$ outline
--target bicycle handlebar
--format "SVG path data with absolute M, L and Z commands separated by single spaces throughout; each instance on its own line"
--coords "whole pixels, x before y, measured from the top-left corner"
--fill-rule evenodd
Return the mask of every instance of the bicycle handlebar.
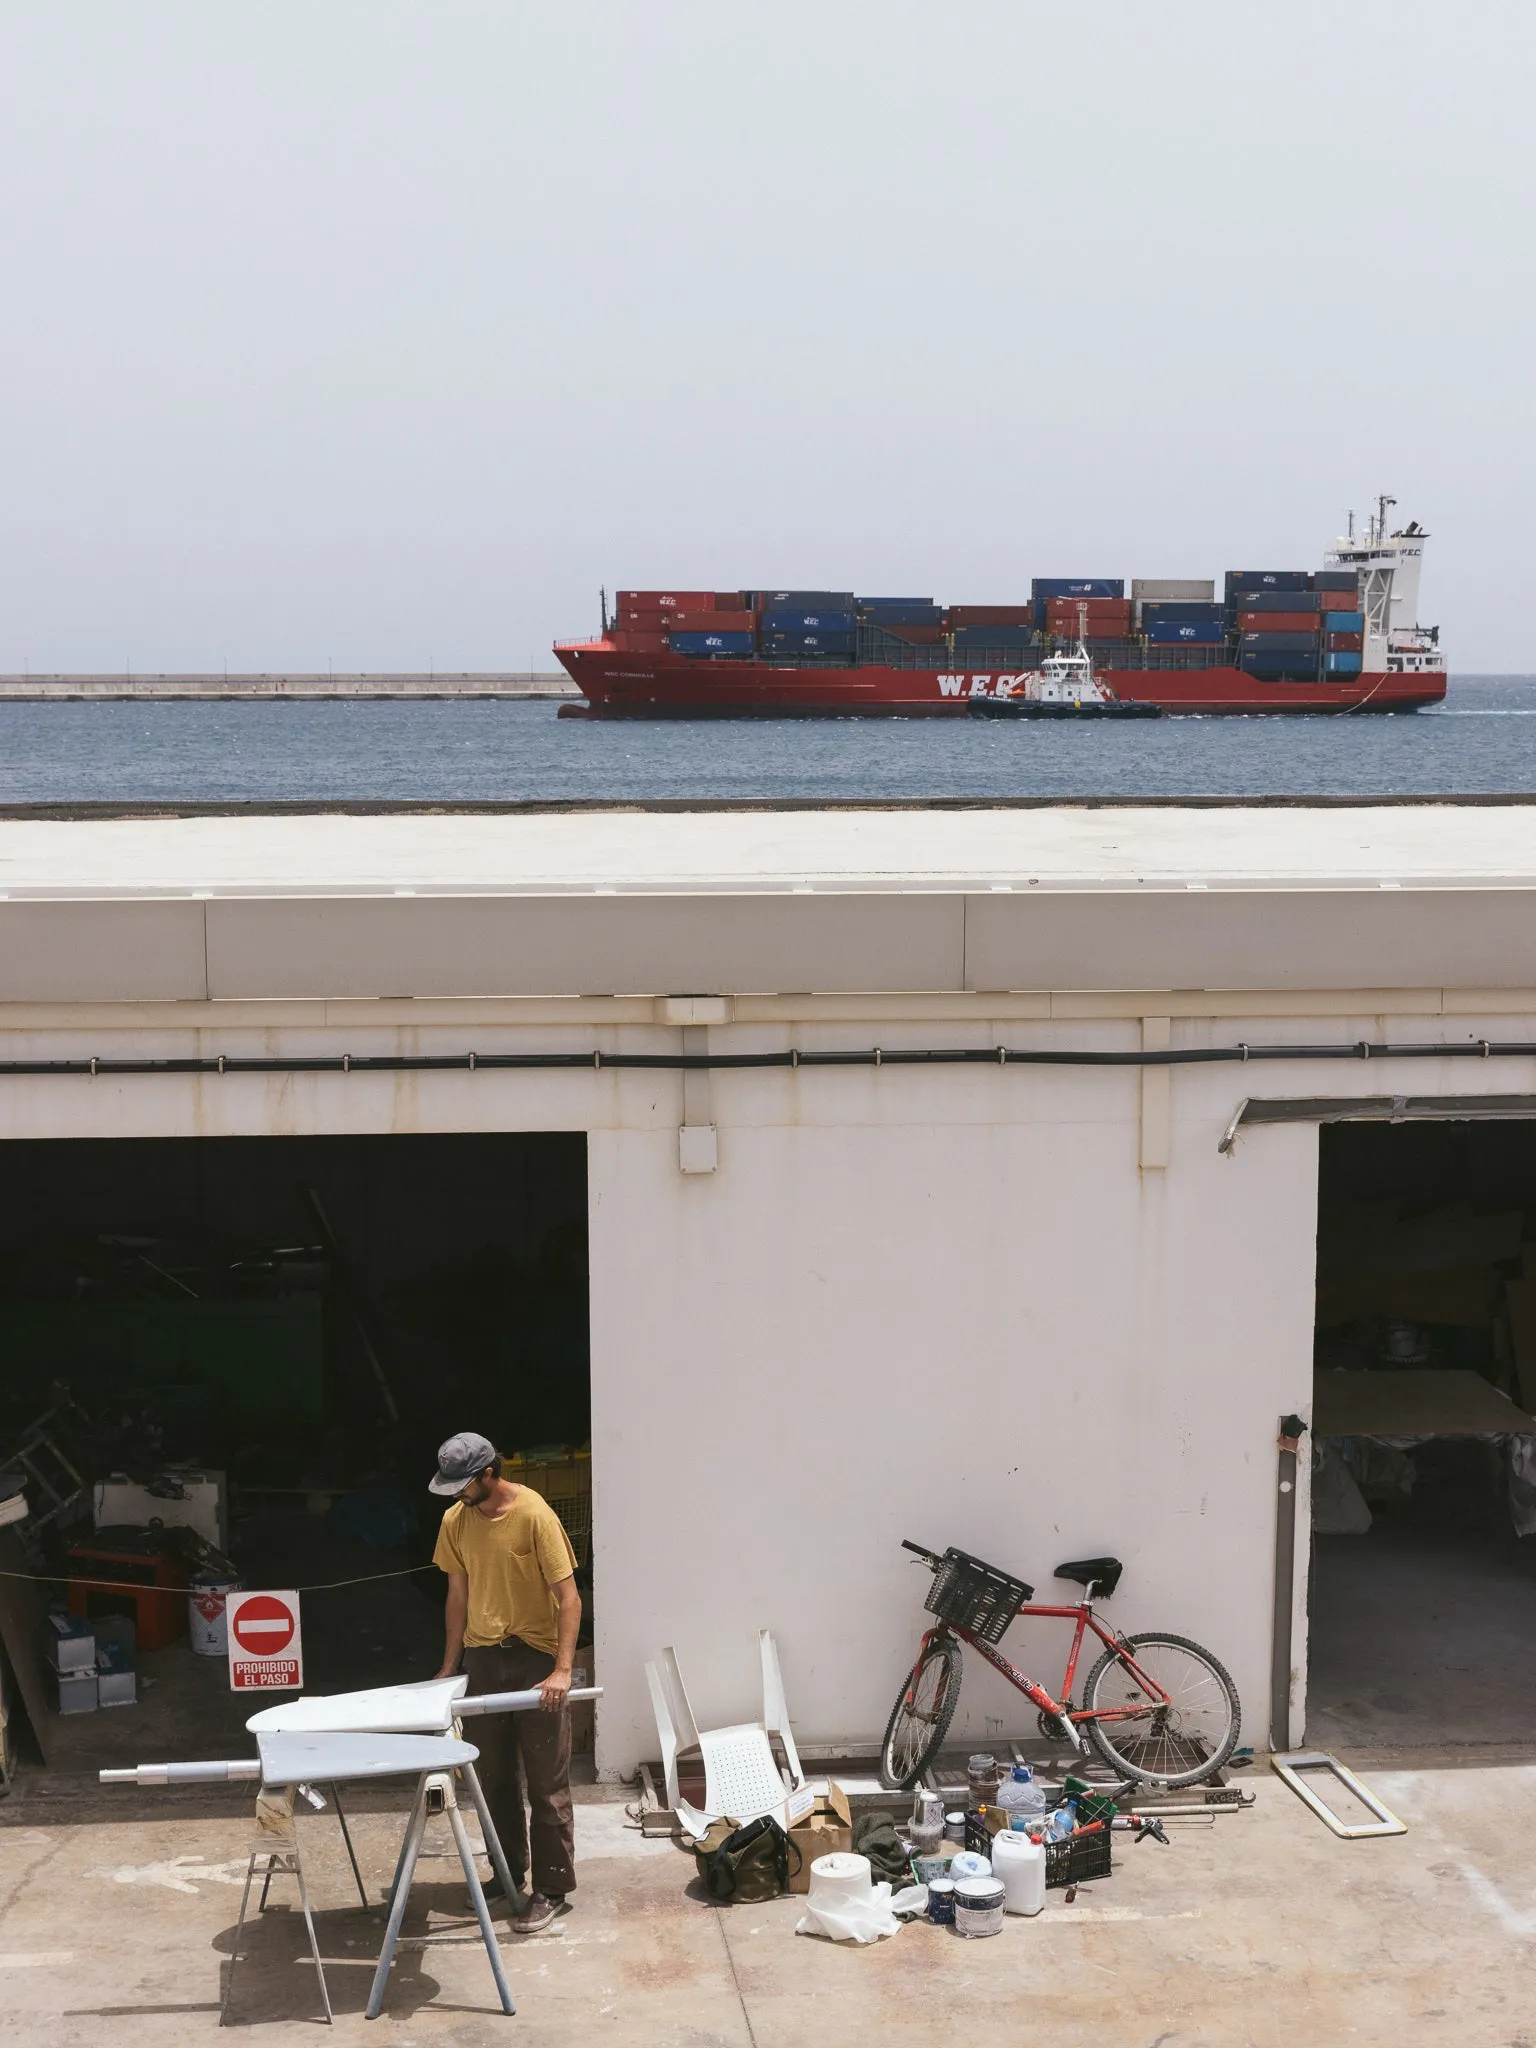
M 931 1566 L 936 1567 L 943 1563 L 942 1557 L 920 1545 L 902 1538 L 902 1547 L 912 1552 Z

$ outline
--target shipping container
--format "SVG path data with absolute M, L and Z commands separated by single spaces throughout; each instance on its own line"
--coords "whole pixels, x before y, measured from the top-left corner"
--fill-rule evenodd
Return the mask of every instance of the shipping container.
M 1131 598 L 1134 603 L 1173 601 L 1209 603 L 1215 600 L 1214 579 L 1133 579 L 1131 586 Z
M 709 632 L 752 633 L 757 625 L 756 615 L 749 611 L 720 611 L 713 612 L 679 613 L 672 622 L 672 630 L 678 632 Z
M 953 627 L 980 625 L 1010 625 L 1028 629 L 1033 627 L 1036 609 L 1033 600 L 1024 600 L 1013 604 L 991 605 L 957 605 L 949 607 L 947 615 L 949 624 Z
M 993 625 L 976 625 L 955 628 L 950 636 L 951 642 L 957 651 L 987 648 L 1043 651 L 1043 639 L 1031 629 Z
M 1323 570 L 1314 573 L 1309 580 L 1309 587 L 1318 592 L 1347 591 L 1353 593 L 1358 593 L 1358 572 L 1353 570 Z
M 1325 657 L 1325 672 L 1330 675 L 1343 676 L 1356 676 L 1362 672 L 1363 656 L 1358 652 L 1341 652 L 1329 652 Z
M 759 609 L 765 611 L 787 610 L 824 612 L 831 611 L 854 612 L 857 600 L 853 592 L 784 590 L 758 592 Z
M 795 606 L 766 610 L 760 615 L 764 633 L 825 632 L 853 633 L 857 618 L 852 610 L 819 610 Z
M 670 634 L 670 648 L 675 653 L 690 656 L 749 656 L 755 652 L 754 635 L 750 632 L 691 632 L 677 631 Z
M 1080 597 L 1104 599 L 1125 599 L 1124 579 L 1110 579 L 1034 578 L 1031 584 L 1031 596 L 1035 601 L 1066 597 Z
M 1363 653 L 1363 634 L 1356 632 L 1327 633 L 1324 637 L 1325 650 L 1330 652 Z
M 778 655 L 789 654 L 828 654 L 851 655 L 855 652 L 856 636 L 853 631 L 794 631 L 774 630 L 764 632 L 762 642 L 765 652 Z
M 1046 600 L 1044 623 L 1048 631 L 1058 636 L 1075 634 L 1085 622 L 1088 633 L 1108 637 L 1117 637 L 1129 634 L 1131 626 L 1131 605 L 1127 599 L 1058 599 Z
M 1308 572 L 1252 571 L 1234 571 L 1225 572 L 1225 590 L 1229 599 L 1248 591 L 1305 591 L 1311 587 Z
M 910 645 L 941 645 L 946 637 L 945 627 L 941 623 L 933 625 L 904 624 L 886 629 L 892 638 Z
M 1237 614 L 1238 629 L 1243 633 L 1315 633 L 1318 626 L 1318 614 L 1305 611 L 1271 611 L 1242 609 Z
M 1362 634 L 1365 628 L 1365 614 L 1357 610 L 1328 610 L 1322 614 L 1324 630 L 1329 632 Z
M 744 592 L 737 591 L 714 593 L 714 607 L 717 612 L 734 612 L 744 610 L 756 610 Z
M 1175 619 L 1148 619 L 1143 622 L 1148 643 L 1159 645 L 1168 644 L 1219 644 L 1226 637 L 1222 621 L 1187 621 Z
M 713 612 L 715 608 L 715 593 L 711 591 L 657 591 L 627 590 L 616 593 L 616 605 L 621 613 L 628 611 L 646 614 L 688 612 Z
M 1273 653 L 1277 654 L 1317 652 L 1318 640 L 1314 634 L 1255 631 L 1242 633 L 1241 644 L 1244 652 Z
M 927 600 L 872 600 L 860 598 L 857 607 L 860 622 L 885 628 L 920 625 L 942 626 L 944 616 L 942 608 Z
M 658 654 L 667 651 L 670 636 L 664 630 L 635 627 L 615 627 L 610 630 L 610 638 L 621 651 L 639 654 Z
M 1141 600 L 1139 609 L 1143 621 L 1157 620 L 1202 623 L 1222 623 L 1225 618 L 1225 606 L 1211 600 L 1193 601 L 1191 600 Z
M 1269 680 L 1316 680 L 1319 674 L 1319 656 L 1296 653 L 1243 653 L 1238 664 L 1244 672 Z
M 1306 613 L 1315 616 L 1320 608 L 1318 594 L 1304 589 L 1295 590 L 1289 589 L 1281 591 L 1255 590 L 1243 592 L 1228 600 L 1232 608 L 1240 612 L 1255 612 Z

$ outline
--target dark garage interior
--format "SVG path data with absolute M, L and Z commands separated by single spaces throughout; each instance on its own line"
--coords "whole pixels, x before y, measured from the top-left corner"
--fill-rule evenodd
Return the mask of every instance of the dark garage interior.
M 68 1772 L 148 1756 L 221 1754 L 256 1702 L 231 1694 L 222 1656 L 195 1653 L 186 1622 L 188 1576 L 227 1561 L 242 1586 L 304 1589 L 305 1690 L 328 1691 L 430 1677 L 441 1658 L 442 1577 L 428 1565 L 443 1504 L 426 1492 L 438 1442 L 460 1428 L 481 1429 L 563 1516 L 581 1562 L 585 1644 L 591 1644 L 591 1495 L 585 1141 L 580 1134 L 519 1134 L 17 1142 L 0 1147 L 0 1468 L 11 1491 L 25 1478 L 29 1514 L 0 1528 L 6 1566 L 46 1583 L 8 1579 L 2 1604 L 14 1751 Z M 48 1607 L 69 1607 L 109 1638 L 113 1616 L 130 1621 L 133 1702 L 58 1715 L 60 1679 L 36 1649 L 49 1641 Z M 176 1592 L 138 1594 L 139 1580 Z
M 1536 1692 L 1536 1292 L 1536 1122 L 1339 1123 L 1321 1128 L 1307 1742 L 1355 1754 L 1457 1745 L 1527 1745 L 1531 1699 Z

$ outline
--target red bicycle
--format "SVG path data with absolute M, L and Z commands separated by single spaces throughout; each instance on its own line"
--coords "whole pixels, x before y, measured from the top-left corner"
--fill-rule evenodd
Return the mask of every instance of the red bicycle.
M 918 1657 L 891 1712 L 881 1751 L 881 1782 L 890 1789 L 910 1789 L 935 1761 L 959 1704 L 962 1644 L 969 1644 L 1037 1707 L 1042 1734 L 1086 1754 L 1089 1747 L 1125 1781 L 1169 1787 L 1193 1785 L 1215 1774 L 1237 1746 L 1241 1707 L 1232 1678 L 1212 1654 L 1184 1637 L 1157 1632 L 1125 1637 L 1105 1625 L 1093 1612 L 1093 1596 L 1111 1597 L 1124 1569 L 1112 1556 L 1072 1561 L 1057 1566 L 1055 1576 L 1084 1586 L 1084 1600 L 1071 1606 L 1033 1605 L 1033 1588 L 965 1552 L 950 1547 L 942 1556 L 904 1540 L 935 1575 L 925 1606 L 939 1621 L 924 1634 Z M 1076 1622 L 1059 1699 L 1025 1675 L 994 1647 L 1018 1616 L 1071 1620 Z M 1084 1682 L 1081 1707 L 1072 1707 L 1071 1696 L 1084 1639 L 1090 1630 L 1105 1648 Z

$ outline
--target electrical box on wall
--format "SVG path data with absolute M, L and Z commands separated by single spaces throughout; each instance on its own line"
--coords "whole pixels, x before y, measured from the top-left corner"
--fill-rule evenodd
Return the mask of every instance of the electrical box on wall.
M 679 1128 L 679 1167 L 684 1174 L 699 1174 L 714 1173 L 718 1163 L 717 1133 L 714 1124 L 684 1125 Z

